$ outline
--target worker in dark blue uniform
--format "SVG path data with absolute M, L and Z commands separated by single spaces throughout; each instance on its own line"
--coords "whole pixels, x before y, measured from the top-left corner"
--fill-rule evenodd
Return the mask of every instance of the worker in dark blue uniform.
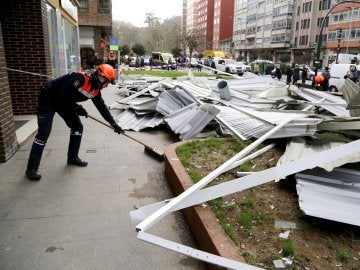
M 82 106 L 76 103 L 91 99 L 102 116 L 113 128 L 115 132 L 119 134 L 123 132 L 122 128 L 118 126 L 108 109 L 101 95 L 101 89 L 107 87 L 109 83 L 113 83 L 116 76 L 115 70 L 111 65 L 105 64 L 101 64 L 94 73 L 87 74 L 87 73 L 74 72 L 49 81 L 42 87 L 38 101 L 38 131 L 32 146 L 25 174 L 31 180 L 40 180 L 41 176 L 38 171 L 43 150 L 51 131 L 54 114 L 57 113 L 63 118 L 66 124 L 70 129 L 70 139 L 68 147 L 67 162 L 68 165 L 74 165 L 83 167 L 87 166 L 87 162 L 81 160 L 78 156 L 83 130 L 83 126 L 80 120 L 79 116 L 83 116 L 87 117 L 87 112 Z

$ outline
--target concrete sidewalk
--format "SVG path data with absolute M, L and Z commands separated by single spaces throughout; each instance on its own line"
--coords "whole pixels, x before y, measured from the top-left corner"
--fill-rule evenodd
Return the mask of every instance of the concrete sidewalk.
M 137 239 L 135 229 L 136 224 L 130 220 L 129 213 L 135 206 L 145 205 L 173 197 L 169 190 L 167 181 L 164 177 L 164 162 L 160 162 L 144 152 L 144 147 L 118 134 L 90 119 L 83 119 L 84 129 L 83 140 L 79 156 L 90 163 L 87 167 L 82 168 L 66 165 L 67 147 L 69 136 L 69 129 L 58 115 L 54 119 L 53 129 L 45 149 L 40 169 L 43 178 L 38 182 L 31 182 L 25 178 L 24 173 L 33 137 L 23 144 L 18 152 L 5 163 L 0 163 L 0 269 L 37 269 L 157 269 L 205 269 L 204 264 L 189 257 L 150 244 Z M 148 232 L 190 246 L 194 246 L 192 238 L 182 216 L 177 213 L 167 217 Z M 132 134 L 161 150 L 174 141 L 170 136 L 160 131 Z M 105 101 L 109 105 L 120 98 L 115 87 L 110 87 L 102 91 Z M 102 118 L 90 100 L 82 105 L 93 115 Z

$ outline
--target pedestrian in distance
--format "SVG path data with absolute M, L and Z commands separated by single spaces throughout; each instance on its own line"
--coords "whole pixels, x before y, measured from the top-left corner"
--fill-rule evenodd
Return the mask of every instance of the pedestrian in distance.
M 98 53 L 95 53 L 92 60 L 93 68 L 95 70 L 97 69 L 99 65 L 103 63 L 103 61 L 98 55 Z
M 303 84 L 306 83 L 307 76 L 308 74 L 307 69 L 305 65 L 303 65 L 302 70 L 301 79 Z
M 280 81 L 281 80 L 282 74 L 280 67 L 276 66 L 278 67 L 275 67 L 274 74 L 276 78 Z
M 328 91 L 329 89 L 329 81 L 331 77 L 331 75 L 329 71 L 329 67 L 325 67 L 324 72 L 323 70 L 322 75 L 324 79 L 324 80 L 322 84 L 323 89 L 324 91 Z
M 197 69 L 198 72 L 201 72 L 202 70 L 202 64 L 201 60 L 198 60 Z
M 354 83 L 359 82 L 360 76 L 360 71 L 358 71 L 356 66 L 354 65 L 350 65 L 349 70 L 344 77 L 346 80 L 347 78 L 353 81 Z
M 296 64 L 293 70 L 293 85 L 295 85 L 296 84 L 299 79 L 300 81 L 300 71 L 299 66 L 300 65 Z
M 286 75 L 287 77 L 287 82 L 286 80 L 287 85 L 290 85 L 291 84 L 292 74 L 293 76 L 293 71 L 290 65 L 287 67 Z
M 62 117 L 66 124 L 70 129 L 70 138 L 68 146 L 67 160 L 67 164 L 83 167 L 87 166 L 87 162 L 80 159 L 78 155 L 80 147 L 83 131 L 83 126 L 79 116 L 87 117 L 87 112 L 78 102 L 82 102 L 91 99 L 93 103 L 104 119 L 113 127 L 114 131 L 119 134 L 123 132 L 122 128 L 118 126 L 108 109 L 101 95 L 101 90 L 106 87 L 110 83 L 114 84 L 116 73 L 113 67 L 107 64 L 101 64 L 96 71 L 92 73 L 74 72 L 49 81 L 43 85 L 38 98 L 38 112 L 37 116 L 38 122 L 38 131 L 33 142 L 29 157 L 25 174 L 30 180 L 40 180 L 41 176 L 38 171 L 43 151 L 51 131 L 54 116 L 56 112 Z

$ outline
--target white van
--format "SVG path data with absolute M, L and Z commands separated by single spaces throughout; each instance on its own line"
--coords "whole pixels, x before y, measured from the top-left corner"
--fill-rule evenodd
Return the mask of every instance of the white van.
M 329 91 L 332 92 L 339 92 L 345 81 L 344 77 L 349 70 L 350 70 L 350 66 L 354 64 L 332 64 L 329 71 L 330 71 L 331 79 L 330 77 L 329 84 Z M 360 70 L 360 64 L 355 66 L 357 67 L 357 70 Z

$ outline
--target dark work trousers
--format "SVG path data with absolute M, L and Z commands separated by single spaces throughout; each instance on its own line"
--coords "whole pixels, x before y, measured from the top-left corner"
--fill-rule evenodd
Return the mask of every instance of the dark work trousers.
M 44 148 L 50 134 L 52 126 L 54 114 L 57 112 L 64 120 L 66 124 L 70 129 L 70 138 L 68 148 L 68 159 L 77 158 L 80 147 L 83 129 L 83 126 L 78 115 L 71 109 L 66 110 L 64 107 L 58 105 L 48 97 L 44 90 L 39 96 L 38 109 L 38 113 L 37 117 L 38 121 L 38 131 L 35 137 L 31 150 L 28 162 L 27 169 L 30 170 L 38 170 Z

